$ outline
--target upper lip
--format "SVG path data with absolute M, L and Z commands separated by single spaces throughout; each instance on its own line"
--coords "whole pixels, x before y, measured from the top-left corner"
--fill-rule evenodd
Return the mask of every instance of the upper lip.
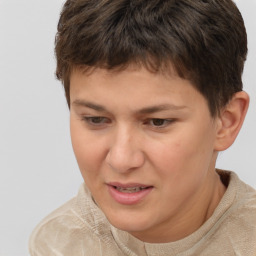
M 139 183 L 127 183 L 123 184 L 125 183 L 115 182 L 110 182 L 108 183 L 107 184 L 107 185 L 120 188 L 133 188 L 138 187 L 143 188 L 152 187 L 152 185 L 148 185 Z

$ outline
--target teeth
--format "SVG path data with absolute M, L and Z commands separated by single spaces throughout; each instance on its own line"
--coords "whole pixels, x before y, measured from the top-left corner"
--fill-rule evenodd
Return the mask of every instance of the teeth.
M 117 190 L 124 193 L 133 193 L 138 192 L 144 189 L 147 189 L 144 187 L 136 187 L 126 188 L 116 187 Z

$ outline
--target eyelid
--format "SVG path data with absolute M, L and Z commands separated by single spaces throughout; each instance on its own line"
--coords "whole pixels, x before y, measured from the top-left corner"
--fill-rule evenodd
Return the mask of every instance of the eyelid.
M 101 116 L 83 116 L 82 119 L 82 121 L 87 122 L 85 123 L 91 126 L 101 126 L 107 124 L 111 122 L 109 118 Z M 93 122 L 93 119 L 99 119 L 99 122 Z
M 93 115 L 91 116 L 83 115 L 81 118 L 82 121 L 89 127 L 97 129 L 98 128 L 103 128 L 107 126 L 112 122 L 110 118 L 102 116 Z M 144 120 L 142 124 L 149 127 L 151 129 L 160 130 L 166 128 L 168 128 L 172 123 L 176 121 L 175 119 L 171 118 L 158 118 L 154 117 L 156 118 L 148 118 Z M 155 121 L 160 121 L 160 126 L 153 123 Z M 161 123 L 162 121 L 163 123 L 162 125 Z
M 173 123 L 174 121 L 175 123 L 175 119 L 167 118 L 150 118 L 146 120 L 145 123 L 147 125 L 151 126 L 156 129 L 166 128 L 167 127 Z M 156 120 L 154 121 L 159 120 L 164 122 L 164 124 L 162 125 L 158 125 L 160 126 L 152 124 L 151 125 L 151 121 L 152 121 Z

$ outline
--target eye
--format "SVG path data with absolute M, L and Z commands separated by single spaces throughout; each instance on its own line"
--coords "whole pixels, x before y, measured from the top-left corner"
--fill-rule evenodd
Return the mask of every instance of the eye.
M 108 118 L 107 118 L 99 116 L 93 116 L 91 117 L 83 117 L 82 120 L 86 122 L 88 124 L 94 126 L 98 126 L 103 125 L 111 122 L 110 121 Z
M 153 119 L 149 119 L 147 122 L 147 124 L 153 127 L 156 127 L 163 128 L 167 126 L 173 122 L 175 120 L 169 119 L 165 119 L 155 118 L 151 118 Z

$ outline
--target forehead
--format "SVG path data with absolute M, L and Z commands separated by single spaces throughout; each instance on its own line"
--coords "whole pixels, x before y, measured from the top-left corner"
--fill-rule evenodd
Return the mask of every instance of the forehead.
M 119 108 L 134 110 L 146 108 L 158 105 L 170 105 L 177 106 L 177 109 L 182 106 L 195 111 L 196 108 L 208 108 L 205 98 L 196 90 L 190 81 L 179 77 L 176 73 L 151 72 L 145 68 L 132 66 L 123 70 L 115 71 L 97 68 L 85 72 L 81 69 L 77 69 L 72 72 L 70 82 L 70 96 L 71 102 L 80 102 L 84 101 L 107 107 L 114 109 Z
M 145 62 L 139 61 L 138 62 L 134 61 L 122 64 L 118 66 L 109 68 L 107 64 L 99 64 L 99 66 L 95 66 L 89 67 L 91 66 L 81 65 L 73 66 L 70 71 L 69 75 L 72 77 L 72 75 L 78 73 L 83 74 L 88 77 L 92 76 L 90 75 L 97 76 L 118 76 L 127 73 L 135 74 L 136 73 L 142 73 L 140 74 L 146 73 L 157 76 L 174 77 L 179 77 L 178 73 L 175 67 L 172 63 L 171 61 L 166 61 L 158 64 L 158 66 L 153 60 Z M 181 76 L 183 77 L 184 75 L 182 72 Z
M 74 69 L 71 74 L 70 81 L 71 91 L 82 91 L 85 87 L 88 89 L 100 90 L 104 91 L 106 90 L 110 93 L 114 93 L 115 89 L 119 89 L 121 91 L 130 91 L 134 93 L 143 90 L 148 92 L 153 91 L 156 95 L 164 91 L 172 91 L 181 89 L 182 85 L 188 87 L 192 86 L 191 82 L 185 79 L 180 78 L 173 69 L 169 68 L 168 72 L 161 71 L 157 72 L 153 72 L 141 66 L 131 65 L 126 68 L 110 70 L 102 68 L 84 69 Z
M 119 81 L 123 83 L 120 86 L 126 83 L 139 82 L 143 84 L 149 81 L 153 83 L 159 83 L 167 82 L 173 80 L 183 80 L 192 86 L 192 83 L 180 77 L 175 70 L 175 68 L 170 64 L 169 64 L 163 68 L 159 68 L 159 70 L 151 70 L 150 68 L 140 64 L 133 63 L 129 65 L 125 66 L 118 67 L 113 69 L 102 68 L 98 67 L 94 67 L 90 68 L 82 66 L 74 68 L 71 72 L 70 77 L 70 86 L 75 85 L 73 86 L 84 84 L 88 85 L 92 83 L 97 84 L 98 82 L 102 84 L 102 90 L 104 85 L 109 81 L 112 83 L 118 82 Z M 159 90 L 161 90 L 161 86 L 159 84 Z M 101 81 L 104 80 L 104 83 Z

